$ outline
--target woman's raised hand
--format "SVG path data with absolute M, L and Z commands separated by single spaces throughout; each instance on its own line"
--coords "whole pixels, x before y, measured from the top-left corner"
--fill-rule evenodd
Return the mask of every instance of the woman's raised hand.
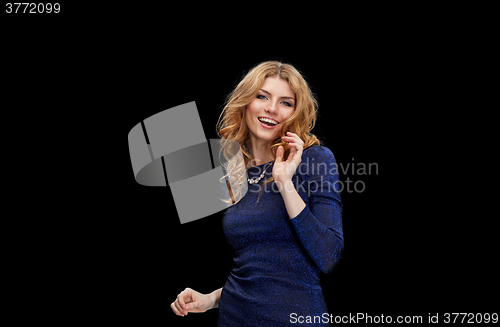
M 283 161 L 284 150 L 283 146 L 279 146 L 276 152 L 276 160 L 274 164 L 273 171 L 272 173 L 275 181 L 278 183 L 285 183 L 286 181 L 290 181 L 301 161 L 304 143 L 295 133 L 287 132 L 287 136 L 282 137 L 283 140 L 289 144 L 291 148 L 290 153 L 286 161 Z
M 201 313 L 206 311 L 214 307 L 214 299 L 212 294 L 206 295 L 195 291 L 189 288 L 187 288 L 179 294 L 176 299 L 171 305 L 172 310 L 175 314 L 180 316 L 184 316 L 191 312 L 194 313 Z

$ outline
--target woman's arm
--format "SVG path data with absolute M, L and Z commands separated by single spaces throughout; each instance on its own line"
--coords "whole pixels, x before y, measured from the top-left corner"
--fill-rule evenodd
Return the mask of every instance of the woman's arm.
M 320 270 L 326 273 L 330 272 L 341 257 L 344 246 L 342 222 L 342 205 L 340 197 L 340 189 L 336 161 L 331 151 L 327 148 L 319 146 L 311 149 L 306 153 L 308 165 L 298 173 L 301 182 L 303 195 L 302 196 L 307 203 L 300 212 L 295 214 L 299 207 L 296 203 L 299 199 L 294 200 L 295 209 L 291 208 L 294 217 L 290 221 L 306 251 Z M 283 196 L 293 198 L 301 197 L 296 191 L 290 192 L 285 191 Z
M 302 159 L 304 142 L 295 133 L 289 133 L 290 135 L 282 138 L 290 144 L 291 151 L 287 160 L 283 162 L 283 146 L 277 148 L 275 167 L 273 167 L 273 176 L 283 198 L 287 212 L 301 242 L 309 256 L 320 270 L 326 273 L 330 272 L 341 256 L 344 247 L 341 215 L 342 209 L 338 179 L 337 165 L 334 156 L 328 148 L 320 146 L 314 146 L 306 150 Z M 302 182 L 300 185 L 307 188 L 307 196 L 299 194 L 292 181 L 292 176 L 296 172 Z
M 292 181 L 291 180 L 281 184 L 280 191 L 282 196 L 290 219 L 292 219 L 299 215 L 306 206 L 305 202 L 302 199 L 298 193 Z

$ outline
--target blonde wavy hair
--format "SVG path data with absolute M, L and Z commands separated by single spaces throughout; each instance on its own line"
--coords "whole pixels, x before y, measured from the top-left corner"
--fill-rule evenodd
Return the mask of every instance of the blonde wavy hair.
M 246 169 L 251 167 L 254 160 L 251 153 L 249 130 L 245 120 L 247 105 L 256 98 L 258 92 L 266 78 L 277 75 L 287 81 L 296 98 L 294 113 L 285 121 L 280 124 L 279 135 L 271 144 L 268 153 L 275 161 L 277 148 L 281 145 L 285 148 L 283 159 L 286 160 L 290 152 L 290 146 L 280 138 L 289 131 L 298 135 L 304 142 L 304 149 L 314 145 L 320 145 L 320 140 L 310 131 L 314 128 L 317 118 L 318 104 L 306 81 L 298 70 L 291 65 L 275 61 L 263 62 L 252 68 L 229 95 L 216 126 L 217 133 L 221 140 L 221 148 L 227 161 L 223 166 L 226 170 L 226 174 L 221 180 L 226 179 L 231 199 L 222 201 L 235 204 L 240 201 L 242 197 L 241 192 L 247 182 Z M 261 193 L 267 183 L 274 181 L 274 177 L 270 177 L 264 183 L 259 193 L 257 203 L 260 198 Z M 223 140 L 229 140 L 238 142 L 241 148 L 237 149 Z M 241 150 L 244 160 L 237 160 L 242 156 L 237 156 L 235 152 Z

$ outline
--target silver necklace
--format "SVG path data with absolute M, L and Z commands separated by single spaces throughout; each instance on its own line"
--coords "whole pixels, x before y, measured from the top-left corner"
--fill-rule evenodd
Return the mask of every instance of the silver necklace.
M 265 173 L 267 170 L 272 164 L 272 163 L 268 165 L 268 166 L 262 173 L 258 178 L 254 179 L 252 179 L 248 178 L 248 182 L 251 184 L 255 184 L 259 182 L 265 175 Z

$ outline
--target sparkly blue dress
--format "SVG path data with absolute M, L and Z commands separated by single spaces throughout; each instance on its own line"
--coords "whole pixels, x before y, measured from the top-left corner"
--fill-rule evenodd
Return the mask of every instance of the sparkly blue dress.
M 304 150 L 301 163 L 292 179 L 296 189 L 307 206 L 293 219 L 289 218 L 282 196 L 274 182 L 267 183 L 257 204 L 258 194 L 265 180 L 272 176 L 272 166 L 267 170 L 264 177 L 258 184 L 248 184 L 248 191 L 240 202 L 226 209 L 223 220 L 223 226 L 225 237 L 234 250 L 234 262 L 230 274 L 221 294 L 219 306 L 218 326 L 238 327 L 249 326 L 269 327 L 280 326 L 328 326 L 325 322 L 328 312 L 320 283 L 320 272 L 329 273 L 341 257 L 343 249 L 342 208 L 336 161 L 331 151 L 327 147 L 315 145 Z M 273 162 L 251 167 L 248 171 L 248 178 L 257 178 Z M 308 315 L 313 323 L 305 323 Z

